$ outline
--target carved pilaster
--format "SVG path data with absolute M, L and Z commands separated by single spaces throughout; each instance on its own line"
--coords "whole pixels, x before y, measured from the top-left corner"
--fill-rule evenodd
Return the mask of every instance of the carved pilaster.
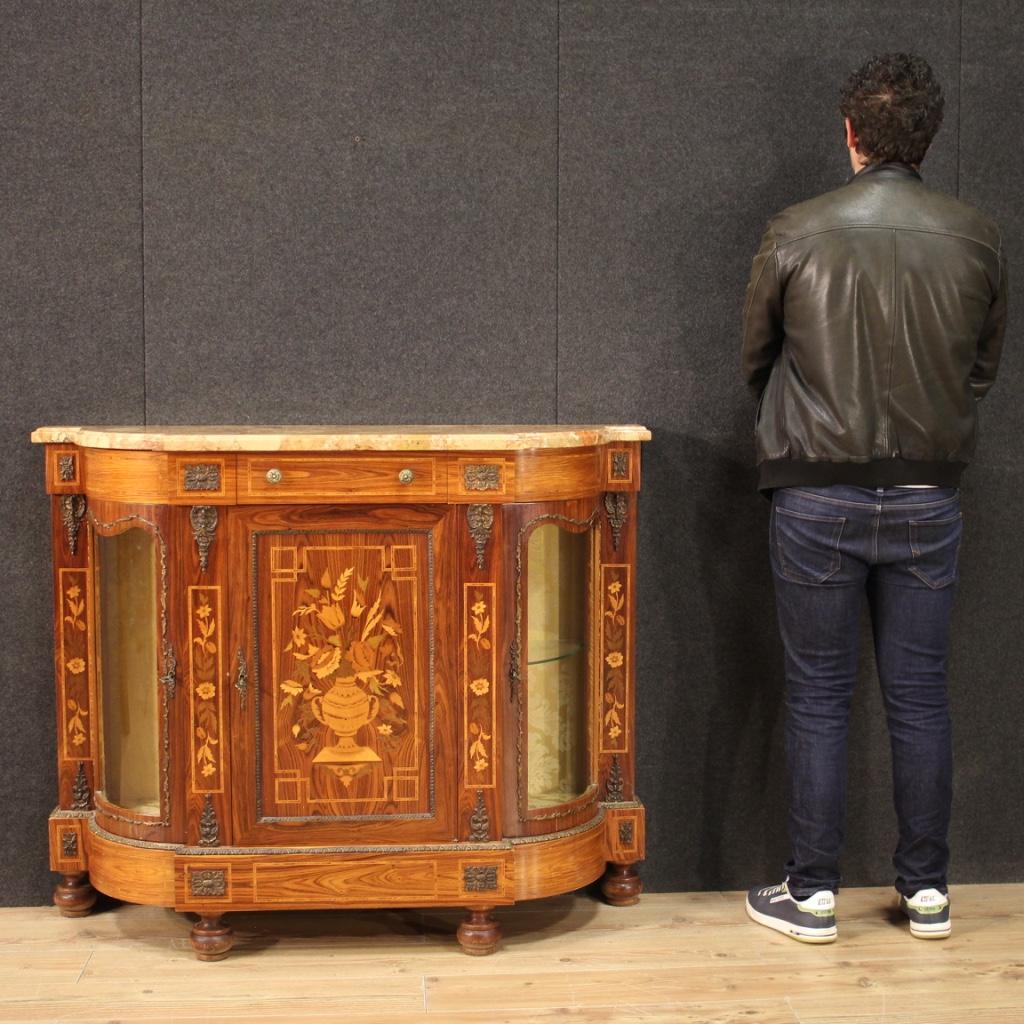
M 490 536 L 494 520 L 494 506 L 487 504 L 469 504 L 466 509 L 467 521 L 475 544 L 476 554 L 476 568 L 484 569 L 484 555 L 487 542 Z
M 627 495 L 623 492 L 606 492 L 604 502 L 605 508 L 612 534 L 613 546 L 617 552 L 619 546 L 622 528 L 627 516 L 628 502 Z
M 490 837 L 490 823 L 483 791 L 478 789 L 476 793 L 476 803 L 469 819 L 470 828 L 469 839 L 473 841 L 487 841 Z
M 613 756 L 606 784 L 606 802 L 621 802 L 624 798 L 624 782 L 618 755 Z
M 61 497 L 60 502 L 62 520 L 67 536 L 69 549 L 72 556 L 76 555 L 78 536 L 82 520 L 86 511 L 86 501 L 84 495 L 78 494 L 66 494 Z
M 192 506 L 190 513 L 190 521 L 199 554 L 201 572 L 205 572 L 208 566 L 209 550 L 213 542 L 215 533 L 218 523 L 218 512 L 216 506 L 204 505 Z
M 91 793 L 83 762 L 79 762 L 78 769 L 73 783 L 72 792 L 72 810 L 88 810 L 91 800 Z
M 219 834 L 219 825 L 211 796 L 207 794 L 200 820 L 199 832 L 200 836 L 199 841 L 199 846 L 211 847 L 220 845 Z

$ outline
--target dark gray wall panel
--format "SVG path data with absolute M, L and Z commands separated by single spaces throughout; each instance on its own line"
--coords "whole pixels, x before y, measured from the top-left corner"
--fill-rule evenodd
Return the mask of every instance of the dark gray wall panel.
M 0 671 L 5 697 L 0 733 L 4 770 L 0 775 L 0 800 L 6 825 L 0 867 L 0 901 L 16 905 L 48 902 L 52 883 L 48 870 L 46 820 L 56 801 L 49 513 L 40 448 L 29 445 L 28 432 L 42 423 L 143 421 L 142 371 L 137 3 L 127 1 L 56 3 L 45 0 L 4 0 L 0 5 L 0 289 L 0 344 L 4 358 L 0 389 L 0 448 L 3 462 L 0 550 L 4 552 L 5 586 L 0 591 Z
M 148 411 L 150 422 L 529 422 L 554 420 L 557 10 L 553 0 L 508 4 L 385 2 L 147 0 L 143 3 Z
M 965 533 L 959 642 L 955 664 L 957 786 L 955 798 L 960 825 L 955 848 L 969 880 L 1020 881 L 1024 876 L 1020 852 L 1024 839 L 1017 809 L 1024 804 L 1024 748 L 1020 740 L 1020 724 L 1024 719 L 1024 670 L 1020 651 L 1024 606 L 1024 550 L 1020 542 L 1021 501 L 1024 479 L 1020 440 L 1024 432 L 1024 360 L 1021 352 L 1022 308 L 1020 283 L 1024 269 L 1024 169 L 1021 165 L 1019 131 L 1024 122 L 1024 7 L 1009 0 L 964 0 L 959 196 L 998 219 L 1010 265 L 1010 311 L 1006 343 L 998 381 L 982 405 L 979 456 L 965 484 Z
M 148 367 L 149 422 L 641 420 L 656 436 L 644 449 L 639 625 L 640 792 L 650 810 L 649 889 L 734 888 L 777 877 L 784 852 L 780 656 L 766 555 L 767 505 L 753 492 L 752 407 L 737 378 L 738 320 L 747 271 L 765 219 L 778 208 L 841 182 L 847 174 L 834 98 L 841 76 L 871 51 L 916 47 L 934 62 L 948 90 L 947 123 L 925 165 L 926 178 L 1000 218 L 1014 272 L 1024 250 L 1024 195 L 1015 129 L 1024 119 L 1021 5 L 1009 0 L 963 0 L 963 108 L 959 96 L 960 3 L 571 2 L 510 3 L 143 0 L 141 55 L 138 0 L 0 0 L 0 319 L 4 460 L 0 541 L 13 571 L 0 600 L 0 669 L 8 697 L 0 740 L 8 769 L 0 784 L 6 821 L 0 901 L 48 902 L 45 819 L 55 800 L 49 563 L 41 459 L 26 435 L 39 422 L 145 422 L 144 369 Z M 1021 557 L 1017 513 L 1023 477 L 1018 304 L 1014 303 L 1002 377 L 982 408 L 982 447 L 964 483 L 965 534 L 951 673 L 958 759 L 953 881 L 1019 881 L 1022 795 Z M 893 839 L 887 745 L 868 646 L 852 726 L 848 882 L 889 882 Z M 142 179 L 145 193 L 147 346 L 143 347 Z
M 751 402 L 738 377 L 739 314 L 750 264 L 767 217 L 782 207 L 843 183 L 850 172 L 837 105 L 838 86 L 849 70 L 877 51 L 908 49 L 926 54 L 947 90 L 946 122 L 924 166 L 926 180 L 950 192 L 956 188 L 959 3 L 827 3 L 566 2 L 561 5 L 560 50 L 559 418 L 563 422 L 609 418 L 647 423 L 656 438 L 644 450 L 638 638 L 640 793 L 651 813 L 646 877 L 653 889 L 739 888 L 779 878 L 786 849 L 781 734 L 781 658 L 767 558 L 767 504 L 754 491 Z M 867 649 L 851 733 L 851 792 L 845 878 L 852 883 L 889 883 L 895 839 L 889 793 L 888 742 Z

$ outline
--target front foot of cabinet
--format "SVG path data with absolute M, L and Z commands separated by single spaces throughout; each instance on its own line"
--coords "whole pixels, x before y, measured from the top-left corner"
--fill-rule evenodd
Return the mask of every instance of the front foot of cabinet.
M 199 961 L 217 961 L 226 958 L 234 943 L 234 933 L 219 914 L 200 915 L 200 920 L 193 925 L 190 936 L 191 944 Z
M 478 956 L 489 955 L 497 949 L 501 936 L 500 925 L 490 914 L 491 907 L 471 907 L 467 918 L 458 925 L 457 936 L 463 952 L 470 955 Z
M 89 882 L 87 872 L 76 874 L 64 874 L 55 888 L 52 901 L 64 917 L 81 917 L 90 913 L 94 906 L 97 898 L 97 892 Z
M 602 880 L 601 891 L 606 901 L 612 906 L 628 906 L 636 904 L 639 900 L 642 889 L 642 881 L 632 864 L 609 863 L 607 871 Z

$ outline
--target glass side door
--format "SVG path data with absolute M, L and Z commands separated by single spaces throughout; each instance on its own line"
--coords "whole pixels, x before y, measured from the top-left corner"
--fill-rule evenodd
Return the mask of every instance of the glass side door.
M 157 538 L 143 527 L 134 526 L 109 535 L 95 534 L 97 565 L 98 669 L 102 730 L 101 799 L 139 818 L 159 818 L 162 812 L 160 736 L 161 714 L 158 675 L 158 624 L 160 619 Z

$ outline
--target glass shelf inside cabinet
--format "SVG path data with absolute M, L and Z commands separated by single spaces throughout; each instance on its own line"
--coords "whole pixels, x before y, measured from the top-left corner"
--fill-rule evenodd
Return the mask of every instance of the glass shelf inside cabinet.
M 530 656 L 527 661 L 527 665 L 539 665 L 572 657 L 583 650 L 583 644 L 577 639 L 568 639 L 546 636 L 541 636 L 535 647 L 531 637 Z
M 589 578 L 589 534 L 570 531 L 552 522 L 536 527 L 529 536 L 527 570 L 527 598 L 526 677 L 528 750 L 527 763 L 528 810 L 541 810 L 567 803 L 581 795 L 588 786 L 586 749 L 587 615 L 587 582 Z

